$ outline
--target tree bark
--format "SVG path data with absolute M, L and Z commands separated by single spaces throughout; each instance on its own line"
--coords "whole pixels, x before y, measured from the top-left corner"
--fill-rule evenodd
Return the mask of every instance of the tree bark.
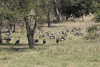
M 2 43 L 2 37 L 1 33 L 2 29 L 2 21 L 1 19 L 0 28 L 0 43 Z
M 84 20 L 83 15 L 82 17 L 83 22 Z
M 26 21 L 26 25 L 27 35 L 29 48 L 31 48 L 32 49 L 34 44 L 33 43 L 33 33 L 30 27 L 30 25 L 28 21 L 28 16 L 26 16 L 25 18 L 24 16 L 25 23 Z
M 0 35 L 0 45 L 2 42 L 2 35 Z
M 13 32 L 15 32 L 15 24 L 14 26 L 13 24 L 14 28 Z
M 48 27 L 50 27 L 50 10 L 48 10 L 47 17 Z
M 30 24 L 28 21 L 28 16 L 27 16 L 25 17 L 24 18 L 24 19 L 26 23 L 27 36 L 28 40 L 29 48 L 32 48 L 30 49 L 34 48 L 33 37 L 34 39 L 34 33 L 37 26 L 37 22 L 39 21 L 41 17 L 35 17 L 34 19 L 35 21 L 33 29 L 31 29 Z
M 28 44 L 30 46 L 28 47 L 32 49 L 33 47 L 33 34 L 32 34 L 29 32 L 27 32 Z
M 57 1 L 55 0 L 54 1 L 55 6 L 54 4 L 53 14 L 55 15 L 57 22 L 60 22 L 60 18 L 58 9 L 57 5 Z
M 10 24 L 10 29 L 12 32 L 12 24 Z
M 56 15 L 57 22 L 59 23 L 60 22 L 60 18 L 58 14 L 54 14 Z
M 53 14 L 55 15 L 57 22 L 60 22 L 60 19 L 59 14 L 57 14 L 56 6 L 54 6 L 54 8 L 53 12 L 54 10 Z

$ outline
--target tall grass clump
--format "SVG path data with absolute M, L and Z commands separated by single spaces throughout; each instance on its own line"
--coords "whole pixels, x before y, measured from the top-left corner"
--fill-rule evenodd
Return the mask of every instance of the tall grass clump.
M 87 34 L 84 38 L 88 40 L 89 39 L 93 40 L 99 38 L 100 34 L 99 32 L 98 34 L 99 30 L 97 29 L 99 29 L 97 25 L 93 25 L 93 26 L 87 28 Z

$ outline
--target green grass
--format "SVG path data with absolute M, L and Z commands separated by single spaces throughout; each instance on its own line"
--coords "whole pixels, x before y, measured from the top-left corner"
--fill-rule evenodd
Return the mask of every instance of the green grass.
M 12 40 L 7 44 L 4 40 L 2 44 L 0 44 L 0 67 L 100 67 L 100 42 L 95 40 L 91 40 L 89 39 L 87 40 L 83 38 L 87 35 L 86 32 L 84 36 L 75 36 L 72 34 L 68 33 L 68 36 L 67 36 L 65 41 L 61 41 L 57 46 L 55 39 L 49 39 L 49 37 L 45 37 L 47 41 L 48 42 L 44 45 L 42 45 L 42 40 L 45 38 L 40 38 L 37 36 L 41 34 L 35 34 L 35 38 L 39 39 L 39 43 L 35 44 L 34 49 L 29 49 L 28 45 L 26 44 L 28 43 L 27 40 L 26 33 L 12 33 L 11 38 L 12 36 Z M 69 22 L 56 24 L 52 24 L 53 27 L 49 28 L 45 27 L 40 28 L 43 29 L 46 31 L 51 31 L 53 33 L 57 32 L 57 33 L 63 30 L 64 31 L 69 28 L 70 29 L 72 29 L 74 27 L 83 27 L 83 31 L 80 31 L 84 33 L 86 31 L 86 27 L 90 26 L 95 23 L 89 22 L 87 20 L 84 22 Z M 13 45 L 18 38 L 19 35 L 21 38 L 20 44 L 16 46 Z M 4 37 L 6 36 L 5 33 L 2 33 L 2 37 Z
M 8 47 L 4 47 L 6 48 L 0 46 L 0 63 L 1 67 L 20 67 L 18 66 L 23 67 L 42 67 L 40 66 L 47 67 L 90 67 L 90 66 L 94 67 L 98 67 L 100 64 L 100 47 L 99 43 L 95 42 L 85 41 L 87 42 L 79 40 L 77 41 L 79 42 L 75 41 L 70 41 L 70 43 L 66 42 L 65 43 L 67 44 L 63 45 L 55 45 L 45 46 L 47 45 L 39 46 L 35 46 L 34 49 L 28 49 L 28 46 L 24 47 L 26 46 L 14 46 L 14 48 L 12 49 Z

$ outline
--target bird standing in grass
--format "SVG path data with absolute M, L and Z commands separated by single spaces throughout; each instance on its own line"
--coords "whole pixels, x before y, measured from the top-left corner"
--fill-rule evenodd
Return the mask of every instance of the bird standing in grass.
M 3 41 L 4 40 L 6 40 L 6 42 L 12 41 L 11 40 L 11 35 L 9 39 L 9 37 L 4 37 Z
M 39 42 L 39 40 L 37 39 L 35 39 L 35 43 Z
M 60 38 L 57 38 L 56 40 L 57 46 Z
M 46 39 L 44 39 L 43 42 L 44 45 L 46 43 Z
M 33 43 L 36 43 L 40 41 L 37 39 L 33 39 Z
M 16 41 L 14 45 L 19 44 L 20 40 L 20 38 L 19 36 L 19 40 Z
M 69 33 L 72 34 L 74 33 L 74 29 L 71 29 L 73 30 Z
M 61 37 L 60 41 L 63 41 L 67 39 L 65 37 Z
M 11 35 L 10 38 L 7 38 L 7 42 L 11 41 Z

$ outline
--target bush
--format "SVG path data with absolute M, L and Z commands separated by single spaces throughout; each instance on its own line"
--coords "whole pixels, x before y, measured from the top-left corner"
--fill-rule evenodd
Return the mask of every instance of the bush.
M 94 26 L 87 28 L 87 32 L 88 34 L 93 33 L 97 30 L 97 26 L 96 25 L 92 25 Z
M 100 34 L 100 29 L 99 31 L 96 25 L 92 25 L 94 26 L 87 28 L 87 31 L 88 35 L 83 38 L 87 39 L 91 39 L 91 40 L 99 38 Z

